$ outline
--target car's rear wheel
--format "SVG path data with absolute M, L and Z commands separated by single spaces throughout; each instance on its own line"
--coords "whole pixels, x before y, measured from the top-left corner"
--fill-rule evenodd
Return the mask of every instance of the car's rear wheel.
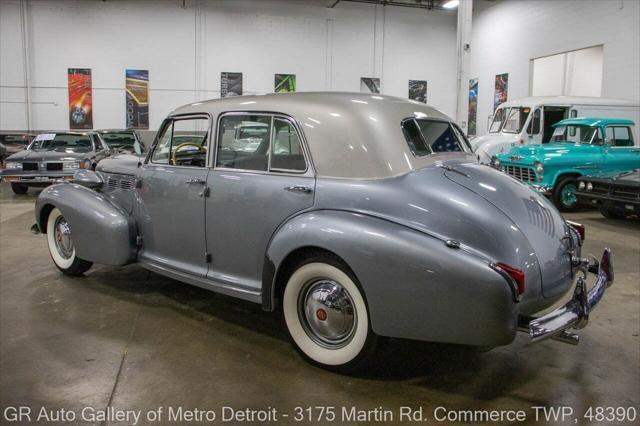
M 560 180 L 555 186 L 553 194 L 553 200 L 556 206 L 562 211 L 567 212 L 574 211 L 578 208 L 577 189 L 577 179 L 574 177 L 567 177 Z
M 328 256 L 318 256 L 307 260 L 298 265 L 288 279 L 283 297 L 283 314 L 290 335 L 296 347 L 309 361 L 326 369 L 347 372 L 357 369 L 370 359 L 375 349 L 377 337 L 371 329 L 366 301 L 354 275 L 336 259 Z
M 625 214 L 623 210 L 618 208 L 612 207 L 604 207 L 600 209 L 600 213 L 606 218 L 615 219 L 623 219 L 625 218 Z
M 73 276 L 80 276 L 92 266 L 92 262 L 81 259 L 76 254 L 69 225 L 59 209 L 55 208 L 49 214 L 47 222 L 47 238 L 49 251 L 54 264 L 65 274 Z
M 17 183 L 11 183 L 11 188 L 14 193 L 19 195 L 26 194 L 28 190 L 28 186 L 23 184 Z

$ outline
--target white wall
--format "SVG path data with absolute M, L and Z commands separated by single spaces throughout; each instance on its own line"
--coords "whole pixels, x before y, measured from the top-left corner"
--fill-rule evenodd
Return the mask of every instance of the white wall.
M 182 8 L 182 1 L 39 1 L 28 1 L 28 19 L 33 93 L 32 129 L 68 129 L 67 68 L 92 68 L 94 128 L 124 127 L 125 123 L 125 68 L 148 69 L 150 82 L 150 129 L 157 128 L 163 117 L 177 106 L 202 99 L 219 97 L 220 71 L 243 72 L 244 93 L 273 92 L 274 73 L 296 73 L 298 91 L 327 90 L 359 91 L 359 77 L 381 77 L 382 93 L 407 97 L 409 79 L 428 79 L 428 102 L 448 114 L 455 113 L 455 70 L 456 12 L 432 11 L 341 2 L 334 10 L 326 9 L 327 1 L 187 1 L 186 8 Z M 3 0 L 0 4 L 0 130 L 26 129 L 24 78 L 19 0 Z
M 492 112 L 495 74 L 509 73 L 509 87 L 508 98 L 512 100 L 528 96 L 530 88 L 530 63 L 531 59 L 602 44 L 604 63 L 602 79 L 602 96 L 640 101 L 640 2 L 634 0 L 532 1 L 502 0 L 475 13 L 473 23 L 470 77 L 479 77 L 478 113 L 477 117 L 478 135 L 486 133 L 487 116 Z

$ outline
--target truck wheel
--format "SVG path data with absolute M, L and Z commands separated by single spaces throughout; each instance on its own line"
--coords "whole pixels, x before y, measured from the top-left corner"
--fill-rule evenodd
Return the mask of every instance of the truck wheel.
M 64 274 L 72 276 L 80 276 L 92 266 L 92 262 L 81 259 L 76 254 L 71 235 L 71 230 L 66 220 L 58 209 L 54 208 L 50 213 L 47 222 L 47 237 L 49 252 L 54 263 Z
M 578 201 L 576 193 L 577 191 L 577 180 L 573 177 L 567 177 L 560 180 L 556 185 L 553 192 L 553 199 L 554 203 L 561 211 L 566 212 L 576 211 L 578 205 Z
M 356 279 L 351 272 L 336 259 L 325 255 L 321 255 L 304 260 L 289 277 L 283 296 L 283 314 L 290 335 L 296 347 L 307 360 L 325 369 L 344 372 L 350 372 L 364 365 L 373 356 L 378 336 L 371 330 L 367 305 Z
M 606 218 L 613 219 L 624 219 L 625 217 L 624 211 L 620 209 L 611 207 L 605 207 L 600 209 L 600 213 Z
M 14 193 L 19 195 L 26 194 L 28 190 L 28 186 L 23 184 L 17 183 L 11 183 L 11 188 Z

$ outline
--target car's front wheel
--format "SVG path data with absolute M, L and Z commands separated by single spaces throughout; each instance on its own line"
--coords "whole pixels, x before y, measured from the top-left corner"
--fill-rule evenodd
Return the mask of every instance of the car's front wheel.
M 567 177 L 560 180 L 555 186 L 553 194 L 553 200 L 555 204 L 561 211 L 566 212 L 575 211 L 579 205 L 576 192 L 577 192 L 577 179 L 573 177 Z
M 28 186 L 23 184 L 17 183 L 11 183 L 11 188 L 14 193 L 19 195 L 26 194 L 28 190 Z
M 73 276 L 80 276 L 92 266 L 92 262 L 87 261 L 82 259 L 77 256 L 73 242 L 71 230 L 67 221 L 62 214 L 59 209 L 55 208 L 50 212 L 47 222 L 47 238 L 49 251 L 54 264 L 65 274 Z
M 298 265 L 289 278 L 283 296 L 283 314 L 289 333 L 296 347 L 309 361 L 327 369 L 348 372 L 362 366 L 374 353 L 377 337 L 371 329 L 366 301 L 354 275 L 336 259 L 328 256 L 319 256 L 307 260 Z

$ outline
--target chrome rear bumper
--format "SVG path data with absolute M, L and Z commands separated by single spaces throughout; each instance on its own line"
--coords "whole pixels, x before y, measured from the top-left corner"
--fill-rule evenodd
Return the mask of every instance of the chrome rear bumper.
M 601 300 L 605 291 L 613 283 L 614 277 L 611 249 L 605 248 L 600 262 L 591 262 L 587 259 L 576 260 L 580 273 L 572 299 L 563 306 L 541 317 L 529 319 L 526 325 L 532 342 L 536 342 L 551 338 L 568 343 L 577 344 L 580 337 L 568 330 L 573 329 L 583 329 L 587 324 L 590 313 Z M 597 276 L 596 281 L 591 289 L 587 289 L 587 278 L 588 272 Z

